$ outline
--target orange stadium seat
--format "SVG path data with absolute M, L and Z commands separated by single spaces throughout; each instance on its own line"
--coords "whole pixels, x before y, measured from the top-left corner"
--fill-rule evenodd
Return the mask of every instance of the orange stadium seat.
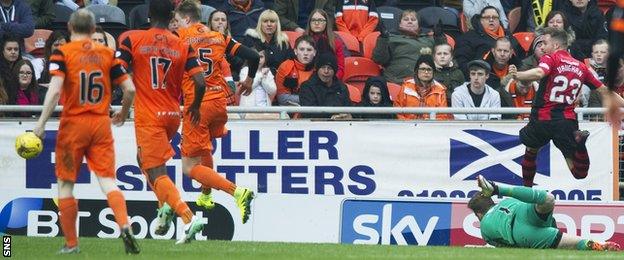
M 294 50 L 295 46 L 295 43 L 298 37 L 299 37 L 303 34 L 298 32 L 292 31 L 283 31 L 287 36 L 291 46 Z
M 375 48 L 378 37 L 380 36 L 380 32 L 374 32 L 369 34 L 364 38 L 362 47 L 363 57 L 367 58 L 372 59 L 373 53 L 374 48 Z
M 390 95 L 390 99 L 393 101 L 394 101 L 400 92 L 401 88 L 401 85 L 395 83 L 389 82 L 387 82 L 388 90 Z
M 364 84 L 366 80 L 370 77 L 375 76 L 379 76 L 381 72 L 380 66 L 370 59 L 362 57 L 345 57 L 345 73 L 343 77 L 343 81 L 356 87 L 361 91 L 363 90 Z
M 514 33 L 513 35 L 517 40 L 520 45 L 525 51 L 526 52 L 528 52 L 535 37 L 535 34 L 532 32 L 517 32 L 519 33 Z
M 52 32 L 51 30 L 41 29 L 35 29 L 33 35 L 29 37 L 24 40 L 25 47 L 25 51 L 36 57 L 42 57 L 44 53 L 43 52 L 44 46 L 45 48 L 45 43 L 48 38 Z
M 360 56 L 361 54 L 360 44 L 357 38 L 348 32 L 336 31 L 335 33 L 340 37 L 346 46 L 349 51 L 350 51 L 352 56 Z
M 605 14 L 608 12 L 611 7 L 617 4 L 617 0 L 598 0 L 597 4 L 598 4 L 599 9 Z
M 455 39 L 451 36 L 447 34 L 445 34 L 447 42 L 454 50 L 455 47 L 455 43 L 456 45 Z
M 352 103 L 357 104 L 361 102 L 361 91 L 356 87 L 350 84 L 346 84 L 347 87 L 349 92 L 349 96 Z

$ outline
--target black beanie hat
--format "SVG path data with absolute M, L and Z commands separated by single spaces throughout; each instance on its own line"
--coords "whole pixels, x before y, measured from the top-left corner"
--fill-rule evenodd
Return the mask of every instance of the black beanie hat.
M 435 66 L 434 60 L 432 56 L 428 54 L 423 54 L 422 56 L 421 54 L 417 61 L 415 66 L 414 69 L 415 72 L 418 71 L 419 65 L 423 63 L 429 65 L 434 71 L 436 67 Z
M 317 70 L 323 66 L 328 65 L 333 68 L 334 72 L 337 72 L 338 69 L 336 57 L 331 53 L 327 52 L 322 54 L 317 58 L 316 64 L 316 68 Z

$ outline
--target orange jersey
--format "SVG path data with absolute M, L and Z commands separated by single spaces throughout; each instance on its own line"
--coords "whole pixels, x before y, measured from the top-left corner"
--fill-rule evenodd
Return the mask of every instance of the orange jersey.
M 210 31 L 208 27 L 200 23 L 196 23 L 186 28 L 179 29 L 178 34 L 182 40 L 189 44 L 196 52 L 199 63 L 203 69 L 206 86 L 206 92 L 203 98 L 203 101 L 211 100 L 225 97 L 225 89 L 227 85 L 224 78 L 224 73 L 220 65 L 225 58 L 226 53 L 233 56 L 241 44 L 218 32 Z M 183 89 L 185 104 L 190 104 L 194 96 L 194 83 L 191 77 L 192 74 L 185 73 L 183 81 Z
M 136 87 L 137 97 L 135 103 L 135 125 L 167 125 L 172 117 L 180 117 L 179 101 L 183 76 L 185 72 L 190 74 L 201 73 L 201 68 L 197 62 L 197 58 L 193 49 L 179 38 L 166 29 L 152 28 L 148 30 L 138 31 L 131 34 L 121 42 L 118 54 L 126 67 L 132 64 L 133 72 L 133 80 Z
M 62 117 L 85 114 L 100 115 L 108 115 L 112 92 L 112 83 L 118 84 L 128 78 L 127 73 L 121 65 L 121 61 L 115 58 L 114 51 L 105 46 L 93 43 L 89 38 L 85 40 L 73 41 L 60 47 L 50 56 L 50 74 L 53 76 L 59 76 L 64 78 L 61 97 L 61 101 L 64 106 L 62 113 Z

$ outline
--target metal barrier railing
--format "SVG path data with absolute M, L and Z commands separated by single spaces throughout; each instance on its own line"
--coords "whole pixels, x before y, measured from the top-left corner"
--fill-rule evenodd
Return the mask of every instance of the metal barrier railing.
M 310 107 L 288 106 L 254 107 L 228 106 L 226 110 L 230 113 L 268 113 L 279 114 L 281 119 L 288 119 L 288 113 L 323 113 L 334 114 L 339 113 L 362 114 L 429 114 L 430 120 L 435 120 L 437 114 L 528 114 L 532 110 L 529 108 L 463 108 L 441 107 Z M 0 105 L 0 112 L 40 112 L 43 106 L 36 106 Z M 579 122 L 583 120 L 584 115 L 599 115 L 605 112 L 605 108 L 576 108 Z M 58 112 L 62 110 L 62 106 L 57 106 L 55 110 Z M 122 108 L 119 106 L 111 106 L 116 110 Z

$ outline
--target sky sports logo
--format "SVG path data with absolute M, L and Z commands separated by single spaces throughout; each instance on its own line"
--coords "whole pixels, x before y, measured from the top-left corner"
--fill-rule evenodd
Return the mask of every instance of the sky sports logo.
M 488 130 L 471 129 L 462 131 L 465 133 L 450 139 L 450 177 L 465 180 L 476 180 L 478 175 L 482 175 L 489 180 L 514 185 L 522 185 L 522 169 L 521 164 L 525 149 L 524 145 L 520 141 L 518 135 L 511 135 Z M 538 154 L 537 165 L 537 173 L 546 176 L 550 176 L 550 143 L 542 148 Z
M 357 200 L 346 200 L 342 204 L 340 239 L 341 243 L 352 244 L 380 244 L 387 245 L 391 244 L 404 245 L 450 245 L 451 203 L 421 202 L 375 201 Z

